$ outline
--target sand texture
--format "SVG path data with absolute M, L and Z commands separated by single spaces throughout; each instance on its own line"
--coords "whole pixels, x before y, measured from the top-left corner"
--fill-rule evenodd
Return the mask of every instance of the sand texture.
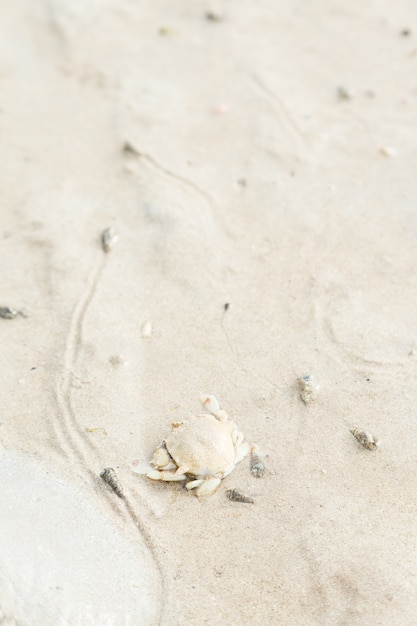
M 213 3 L 196 0 L 16 0 L 0 7 L 0 179 L 1 305 L 22 313 L 0 320 L 0 626 L 294 626 L 401 626 L 417 623 L 417 477 L 416 472 L 417 256 L 417 18 L 413 1 L 226 0 Z M 177 484 L 153 482 L 132 472 L 132 464 L 147 462 L 173 422 L 201 411 L 200 393 L 215 394 L 250 442 L 256 442 L 267 455 L 264 478 L 254 477 L 245 458 L 208 500 L 200 500 Z M 319 387 L 314 402 L 302 402 L 296 378 L 311 373 Z M 378 450 L 365 450 L 349 431 L 356 426 L 380 438 Z M 99 475 L 108 466 L 116 470 L 126 498 L 119 498 Z M 225 495 L 235 488 L 254 500 L 254 504 L 234 502 Z M 108 227 L 118 236 L 104 252 L 100 235 Z

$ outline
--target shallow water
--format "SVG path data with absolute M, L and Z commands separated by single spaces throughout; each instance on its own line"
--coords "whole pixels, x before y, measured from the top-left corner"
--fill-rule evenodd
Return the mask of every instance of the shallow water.
M 0 462 L 2 477 L 0 497 L 0 624 L 36 625 L 107 626 L 153 624 L 157 622 L 157 595 L 147 568 L 147 558 L 136 551 L 92 502 L 86 489 L 67 482 L 58 475 L 50 472 L 40 463 L 0 448 Z

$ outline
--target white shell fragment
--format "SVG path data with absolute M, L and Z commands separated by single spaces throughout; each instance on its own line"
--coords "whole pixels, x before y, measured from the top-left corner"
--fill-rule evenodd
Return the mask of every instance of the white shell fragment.
M 369 433 L 356 428 L 349 430 L 363 447 L 369 450 L 376 450 L 379 446 L 379 440 L 375 437 Z
M 147 320 L 143 322 L 141 329 L 141 334 L 142 338 L 149 338 L 151 335 L 153 331 L 153 325 L 151 321 Z
M 316 400 L 318 388 L 318 386 L 315 382 L 311 374 L 306 374 L 298 379 L 298 386 L 301 398 L 306 405 Z
M 156 449 L 148 466 L 132 469 L 138 473 L 144 473 L 149 479 L 169 482 L 180 481 L 185 483 L 185 487 L 188 491 L 193 490 L 198 497 L 203 497 L 211 495 L 216 491 L 222 480 L 232 472 L 237 464 L 250 453 L 251 447 L 239 430 L 235 422 L 229 418 L 226 412 L 220 408 L 220 404 L 215 396 L 205 394 L 200 397 L 203 405 L 209 412 L 187 418 L 180 422 L 171 423 L 171 432 Z
M 102 233 L 101 239 L 103 251 L 106 253 L 109 253 L 116 243 L 119 237 L 118 235 L 112 227 L 110 227 L 105 229 Z

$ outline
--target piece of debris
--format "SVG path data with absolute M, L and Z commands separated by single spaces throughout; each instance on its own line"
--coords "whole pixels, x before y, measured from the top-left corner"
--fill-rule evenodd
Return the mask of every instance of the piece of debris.
M 350 429 L 350 431 L 362 446 L 369 450 L 376 450 L 379 446 L 379 440 L 375 437 L 369 433 L 361 430 L 357 428 Z
M 337 89 L 337 96 L 339 100 L 346 101 L 351 100 L 351 95 L 349 91 L 344 87 L 343 86 L 339 86 Z
M 119 237 L 118 235 L 112 227 L 109 227 L 104 230 L 101 237 L 102 246 L 104 253 L 109 253 L 112 248 L 113 248 Z
M 161 36 L 168 36 L 172 34 L 172 30 L 170 28 L 162 26 L 158 30 L 158 34 Z
M 411 30 L 407 28 L 405 28 L 400 31 L 400 35 L 403 37 L 407 37 L 411 35 Z
M 127 141 L 124 144 L 122 149 L 124 153 L 140 156 L 140 154 L 138 150 L 136 149 L 134 145 Z
M 246 496 L 236 489 L 231 489 L 226 491 L 227 498 L 235 502 L 248 503 L 254 504 L 254 499 L 251 498 Z
M 217 105 L 216 105 L 212 108 L 212 112 L 217 115 L 222 116 L 228 114 L 230 111 L 230 106 L 226 104 L 222 103 Z
M 88 428 L 88 427 L 84 430 L 89 433 L 90 433 L 98 431 L 102 431 L 103 435 L 106 436 L 108 434 L 104 427 L 94 427 Z
M 258 478 L 263 478 L 265 471 L 265 466 L 264 462 L 265 454 L 260 450 L 259 445 L 253 444 L 251 452 L 251 464 L 250 466 L 252 475 Z
M 112 468 L 106 468 L 101 472 L 100 476 L 113 490 L 120 498 L 124 498 L 124 494 L 123 489 L 114 469 Z
M 306 374 L 298 379 L 298 385 L 301 398 L 306 405 L 314 401 L 317 397 L 318 385 L 316 385 L 314 379 L 310 374 Z
M 380 154 L 387 157 L 394 157 L 397 155 L 397 151 L 395 148 L 388 146 L 384 146 L 380 148 Z
M 145 320 L 142 325 L 141 330 L 141 334 L 142 338 L 149 338 L 151 335 L 153 331 L 153 325 L 151 321 L 149 320 Z
M 129 362 L 121 355 L 113 355 L 109 358 L 109 362 L 113 367 L 117 367 L 126 365 Z
M 228 302 L 224 304 L 224 310 L 225 312 L 228 311 L 229 307 L 230 307 L 230 303 Z
M 21 311 L 6 306 L 4 307 L 0 307 L 0 317 L 4 319 L 12 319 L 18 316 L 26 317 L 26 315 Z
M 205 15 L 206 20 L 209 21 L 217 23 L 220 23 L 223 19 L 222 15 L 216 12 L 212 11 L 208 11 Z

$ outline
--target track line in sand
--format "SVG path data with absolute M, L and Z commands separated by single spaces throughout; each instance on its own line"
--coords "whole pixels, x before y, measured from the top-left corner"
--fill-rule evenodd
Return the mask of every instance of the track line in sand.
M 98 455 L 95 446 L 85 435 L 78 421 L 71 399 L 71 391 L 75 376 L 74 372 L 83 346 L 85 320 L 91 303 L 95 295 L 107 261 L 107 256 L 102 256 L 93 270 L 86 287 L 76 304 L 70 322 L 63 361 L 64 371 L 54 390 L 54 395 L 57 407 L 58 427 L 53 427 L 61 451 L 69 461 L 77 460 L 79 466 L 90 478 L 92 482 L 97 481 L 97 473 L 91 466 L 89 459 L 92 454 L 96 459 Z M 114 494 L 102 492 L 113 511 L 127 523 L 132 524 L 139 533 L 151 556 L 157 570 L 160 581 L 159 599 L 158 603 L 159 613 L 158 623 L 162 625 L 167 593 L 163 571 L 155 543 L 142 519 L 143 515 L 138 512 L 130 499 L 126 497 L 119 501 L 115 501 Z

